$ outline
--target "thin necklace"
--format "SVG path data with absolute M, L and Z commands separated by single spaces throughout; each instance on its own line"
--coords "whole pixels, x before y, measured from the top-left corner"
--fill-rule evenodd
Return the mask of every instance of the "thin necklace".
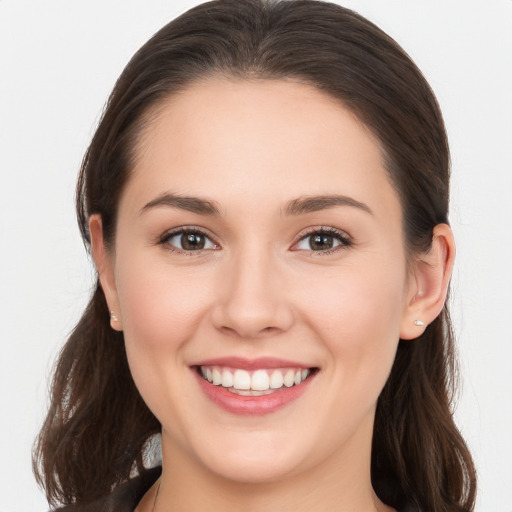
M 152 512 L 155 512 L 157 501 L 161 484 L 161 480 L 158 485 L 157 490 L 155 496 L 154 502 L 153 503 Z

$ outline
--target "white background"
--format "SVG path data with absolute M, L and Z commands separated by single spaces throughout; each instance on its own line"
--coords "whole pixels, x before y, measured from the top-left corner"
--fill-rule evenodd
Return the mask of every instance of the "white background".
M 46 511 L 46 502 L 33 481 L 30 459 L 32 442 L 44 415 L 48 377 L 55 355 L 79 316 L 87 298 L 93 274 L 76 228 L 73 200 L 76 173 L 107 96 L 121 70 L 135 50 L 162 25 L 197 2 L 181 0 L 0 0 L 0 471 L 0 512 Z M 451 219 L 458 244 L 458 255 L 453 284 L 453 310 L 460 347 L 463 385 L 456 418 L 475 456 L 480 482 L 477 512 L 512 512 L 512 323 L 512 95 L 512 0 L 348 0 L 343 4 L 360 12 L 386 30 L 410 53 L 434 88 L 444 113 L 452 148 L 453 172 Z

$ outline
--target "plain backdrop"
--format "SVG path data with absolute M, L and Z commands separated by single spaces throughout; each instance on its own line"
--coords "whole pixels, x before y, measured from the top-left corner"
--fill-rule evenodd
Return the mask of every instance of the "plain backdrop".
M 77 232 L 73 206 L 74 184 L 79 164 L 113 83 L 135 50 L 169 20 L 199 2 L 182 0 L 0 0 L 0 471 L 0 512 L 44 511 L 48 506 L 31 473 L 31 447 L 46 408 L 48 379 L 55 356 L 79 316 L 88 297 L 94 273 Z M 512 512 L 512 326 L 512 214 L 512 0 L 348 0 L 343 3 L 377 23 L 405 48 L 423 71 L 437 95 L 445 116 L 452 150 L 453 173 L 451 219 L 459 248 L 453 283 L 452 306 L 460 350 L 463 383 L 456 419 L 474 454 L 479 474 L 478 512 Z

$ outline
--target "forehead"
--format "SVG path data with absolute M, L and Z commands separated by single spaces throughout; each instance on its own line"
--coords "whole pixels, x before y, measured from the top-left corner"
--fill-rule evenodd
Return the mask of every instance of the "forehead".
M 343 193 L 349 195 L 358 194 L 360 200 L 373 202 L 379 197 L 385 209 L 398 201 L 383 165 L 382 152 L 378 141 L 350 110 L 328 95 L 309 85 L 288 80 L 236 80 L 212 78 L 197 83 L 166 99 L 152 111 L 137 144 L 134 172 L 130 181 L 136 184 L 141 194 L 156 195 L 165 191 L 188 194 L 216 195 L 216 199 L 250 196 L 265 201 L 283 201 L 307 194 Z

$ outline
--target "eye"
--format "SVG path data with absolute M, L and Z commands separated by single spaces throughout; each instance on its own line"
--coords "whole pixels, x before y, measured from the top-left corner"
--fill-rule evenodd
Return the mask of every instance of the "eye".
M 220 247 L 215 243 L 202 231 L 198 229 L 186 228 L 181 228 L 181 229 L 165 234 L 160 241 L 161 244 L 169 246 L 170 249 L 179 252 L 192 252 L 204 250 L 218 249 Z
M 300 250 L 310 251 L 327 254 L 331 253 L 334 250 L 342 249 L 350 246 L 352 243 L 351 239 L 345 233 L 333 228 L 319 228 L 311 231 L 300 239 L 298 243 L 294 245 L 293 249 Z

